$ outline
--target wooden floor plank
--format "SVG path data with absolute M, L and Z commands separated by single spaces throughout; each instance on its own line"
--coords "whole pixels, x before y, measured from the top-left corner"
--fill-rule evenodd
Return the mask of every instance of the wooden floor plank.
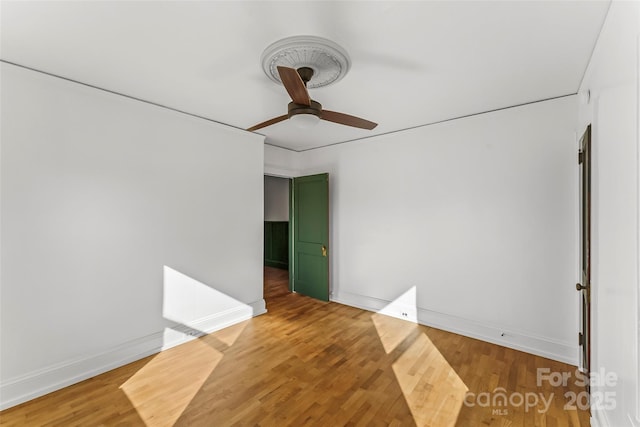
M 574 367 L 477 340 L 338 304 L 318 301 L 288 291 L 288 272 L 265 267 L 265 295 L 268 313 L 26 403 L 0 413 L 0 426 L 234 426 L 416 426 L 588 426 L 590 421 L 586 410 L 564 410 L 566 392 L 582 392 L 571 383 L 555 388 L 546 383 L 537 385 L 537 368 L 548 368 L 553 372 L 574 372 Z M 502 388 L 507 396 L 517 393 L 540 393 L 547 398 L 553 396 L 549 411 L 542 413 L 543 404 L 527 410 L 524 406 L 466 406 L 462 401 L 467 393 L 491 393 Z

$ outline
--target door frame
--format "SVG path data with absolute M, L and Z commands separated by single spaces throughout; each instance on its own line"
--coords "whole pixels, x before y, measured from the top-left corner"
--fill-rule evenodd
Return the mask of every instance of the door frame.
M 294 204 L 294 200 L 293 177 L 289 179 L 289 241 L 288 245 L 289 255 L 289 268 L 288 272 L 289 274 L 288 287 L 290 292 L 294 292 L 293 284 L 295 275 L 294 271 L 295 269 L 294 254 L 293 256 L 295 250 L 294 245 L 294 227 L 295 217 Z
M 579 364 L 582 371 L 586 374 L 590 373 L 592 354 L 592 304 L 591 261 L 592 257 L 591 250 L 591 223 L 592 211 L 591 207 L 592 161 L 592 137 L 591 124 L 589 124 L 579 139 L 578 171 L 579 179 L 578 189 L 579 197 L 579 207 L 578 211 L 579 223 L 579 275 L 579 279 L 575 289 L 580 292 L 579 321 L 579 339 L 580 359 Z
M 279 178 L 288 179 L 289 183 L 289 243 L 288 247 L 289 255 L 288 260 L 289 266 L 288 270 L 289 274 L 289 291 L 294 292 L 293 286 L 294 278 L 293 274 L 295 269 L 293 252 L 294 250 L 294 217 L 293 188 L 293 179 L 305 176 L 297 172 L 282 169 L 268 168 L 263 169 L 263 176 L 270 176 Z M 331 280 L 332 264 L 330 261 L 328 264 L 329 290 L 329 300 L 331 300 Z M 264 220 L 263 222 L 263 236 L 264 234 Z M 329 228 L 329 233 L 331 233 L 331 228 Z M 329 211 L 329 217 L 331 214 Z

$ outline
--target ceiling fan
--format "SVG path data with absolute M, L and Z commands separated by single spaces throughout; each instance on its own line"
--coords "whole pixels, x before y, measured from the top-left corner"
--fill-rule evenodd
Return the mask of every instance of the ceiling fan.
M 295 118 L 300 119 L 304 118 L 316 121 L 320 119 L 348 126 L 370 130 L 375 128 L 378 124 L 352 115 L 323 109 L 321 104 L 311 99 L 307 89 L 307 84 L 313 76 L 314 70 L 309 67 L 301 67 L 297 69 L 281 66 L 277 66 L 278 73 L 281 81 L 293 101 L 288 104 L 288 114 L 276 117 L 248 128 L 247 131 L 254 131 L 269 126 L 287 119 Z

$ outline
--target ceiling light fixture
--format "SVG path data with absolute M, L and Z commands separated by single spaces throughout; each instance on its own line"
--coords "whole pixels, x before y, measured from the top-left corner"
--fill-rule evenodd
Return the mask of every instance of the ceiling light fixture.
M 312 128 L 317 125 L 320 119 L 317 115 L 306 113 L 302 114 L 298 114 L 290 116 L 290 121 L 297 127 L 301 129 L 307 130 Z
M 315 126 L 319 122 L 322 109 L 321 104 L 310 99 L 310 105 L 300 105 L 293 102 L 288 105 L 288 117 L 298 128 L 305 129 L 309 129 Z
M 295 124 L 307 129 L 317 123 L 320 119 L 347 126 L 370 130 L 376 127 L 377 123 L 344 113 L 323 109 L 321 104 L 311 99 L 308 89 L 322 87 L 338 81 L 346 74 L 350 67 L 350 60 L 345 50 L 329 40 L 313 36 L 295 36 L 278 41 L 268 46 L 263 53 L 261 59 L 264 71 L 271 80 L 284 86 L 292 101 L 288 105 L 288 113 L 255 125 L 246 130 L 255 131 L 275 124 L 288 119 L 292 120 Z

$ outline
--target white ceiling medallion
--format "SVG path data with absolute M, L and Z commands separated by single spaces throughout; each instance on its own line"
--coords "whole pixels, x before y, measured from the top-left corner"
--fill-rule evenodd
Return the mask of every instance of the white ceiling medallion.
M 314 36 L 294 36 L 277 41 L 266 48 L 261 57 L 263 69 L 267 76 L 276 83 L 281 84 L 277 66 L 283 66 L 296 69 L 306 67 L 313 69 L 313 76 L 307 84 L 307 88 L 317 88 L 325 86 L 340 80 L 348 71 L 351 64 L 347 52 L 341 47 L 330 40 Z

